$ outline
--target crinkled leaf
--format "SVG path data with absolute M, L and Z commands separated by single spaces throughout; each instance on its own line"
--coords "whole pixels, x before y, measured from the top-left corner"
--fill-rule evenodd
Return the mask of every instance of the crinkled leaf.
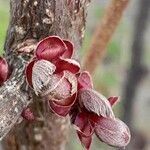
M 48 99 L 59 100 L 65 99 L 71 96 L 76 93 L 77 89 L 77 80 L 74 74 L 73 74 L 69 72 L 63 72 L 63 76 L 60 78 L 61 79 L 57 81 L 57 78 L 56 77 L 60 74 L 56 74 L 52 76 L 51 84 L 54 85 L 53 88 L 47 89 L 46 93 L 44 94 L 46 94 Z
M 84 88 L 88 88 L 92 89 L 93 87 L 93 83 L 90 75 L 89 72 L 85 71 L 83 73 L 82 71 L 78 78 L 78 89 Z
M 0 58 L 0 84 L 1 84 L 7 80 L 9 75 L 9 67 L 7 62 L 6 59 L 5 59 L 1 57 Z
M 82 134 L 82 136 L 88 137 L 92 135 L 94 130 L 94 128 L 91 124 L 89 120 L 88 115 L 87 113 L 81 112 L 83 113 L 79 113 L 76 117 L 74 124 L 76 129 L 77 130 L 81 133 L 79 134 Z
M 113 97 L 109 97 L 108 100 L 110 103 L 112 107 L 118 100 L 118 97 L 114 96 Z
M 59 100 L 54 100 L 55 103 L 62 106 L 68 106 L 66 107 L 71 106 L 75 103 L 77 95 L 76 93 L 71 96 L 65 99 Z
M 77 134 L 79 138 L 81 143 L 83 146 L 84 148 L 85 146 L 86 150 L 89 150 L 92 142 L 92 136 L 90 136 L 86 137 L 82 135 L 78 130 L 77 133 Z
M 27 66 L 25 72 L 26 76 L 26 80 L 29 85 L 29 86 L 33 88 L 32 81 L 32 72 L 33 66 L 36 60 L 32 60 Z
M 48 99 L 53 99 L 54 98 L 53 94 L 54 95 L 58 94 L 53 92 L 57 87 L 58 86 L 62 83 L 62 80 L 64 80 L 65 76 L 64 72 L 62 72 L 58 74 L 54 74 L 48 77 L 50 78 L 49 81 L 45 87 L 43 87 L 43 93 L 42 91 L 41 96 L 46 96 L 50 98 Z
M 39 43 L 36 50 L 36 55 L 38 59 L 43 59 L 51 61 L 60 57 L 67 49 L 66 45 L 63 41 L 63 40 L 56 36 L 51 36 L 49 37 L 48 37 L 39 42 Z
M 70 83 L 71 85 L 71 92 L 70 90 L 71 95 L 72 95 L 77 92 L 77 80 L 76 76 L 72 73 L 68 71 L 64 71 L 65 77 Z
M 57 99 L 59 100 L 64 99 L 66 99 L 66 98 L 71 96 L 71 92 L 70 94 L 71 90 L 71 85 L 69 81 L 65 78 L 63 78 L 55 88 L 54 90 L 53 90 L 49 93 L 51 97 L 52 96 L 54 99 L 58 100 Z
M 78 73 L 80 69 L 80 64 L 76 61 L 72 59 L 61 59 L 55 63 L 56 67 L 56 71 L 57 73 L 61 72 L 65 70 L 67 70 L 73 73 L 74 74 Z
M 71 106 L 64 106 L 58 105 L 55 101 L 49 100 L 48 103 L 49 101 L 49 106 L 52 111 L 56 114 L 63 117 L 67 116 L 67 113 L 68 115 L 71 108 Z
M 51 77 L 50 88 L 48 86 L 46 91 L 45 89 L 45 92 L 43 96 L 46 95 L 48 100 L 52 99 L 55 100 L 53 99 L 60 100 L 65 99 L 71 96 L 77 92 L 77 79 L 75 75 L 68 71 L 64 71 L 64 72 L 57 74 L 52 75 Z M 63 74 L 61 77 L 60 74 Z M 52 87 L 54 88 L 51 88 Z
M 115 118 L 115 119 L 110 118 L 98 117 L 95 121 L 96 125 L 95 123 L 95 132 L 98 138 L 102 141 L 109 145 L 116 147 L 123 147 L 127 146 L 130 141 L 131 136 L 130 133 L 129 129 L 125 123 L 120 120 Z
M 56 68 L 55 65 L 50 62 L 46 60 L 38 60 L 38 61 L 34 63 L 32 71 L 32 82 L 34 90 L 37 95 L 42 93 L 47 85 L 49 85 L 49 81 L 50 83 L 52 79 L 51 77 L 53 73 L 54 73 Z
M 73 54 L 74 47 L 72 43 L 71 42 L 67 40 L 63 40 L 63 41 L 66 45 L 67 46 L 67 50 L 63 53 L 62 58 L 71 58 Z
M 97 92 L 92 89 L 81 89 L 80 91 L 79 89 L 78 95 L 78 99 L 81 106 L 82 107 L 84 106 L 89 112 L 93 112 L 98 115 L 100 116 L 114 118 L 114 114 L 112 110 L 111 106 L 109 102 L 104 96 Z

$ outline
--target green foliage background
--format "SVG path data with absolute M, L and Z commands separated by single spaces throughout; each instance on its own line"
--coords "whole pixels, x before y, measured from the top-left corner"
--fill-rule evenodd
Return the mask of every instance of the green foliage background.
M 9 7 L 8 1 L 4 1 L 0 0 L 0 54 L 4 53 L 3 52 L 3 48 L 5 39 L 6 33 L 8 27 L 9 15 L 9 9 L 8 5 Z

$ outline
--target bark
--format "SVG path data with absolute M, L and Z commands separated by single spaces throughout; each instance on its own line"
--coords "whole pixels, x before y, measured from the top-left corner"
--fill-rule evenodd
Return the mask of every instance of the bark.
M 131 65 L 130 65 L 126 81 L 125 87 L 123 93 L 123 104 L 124 112 L 123 119 L 128 125 L 132 127 L 132 119 L 133 115 L 132 114 L 132 110 L 134 102 L 134 98 L 139 84 L 141 80 L 144 76 L 146 73 L 146 68 L 143 63 L 144 47 L 144 35 L 147 27 L 149 10 L 150 6 L 150 1 L 148 0 L 142 0 L 144 1 L 139 0 L 139 8 L 137 11 L 137 16 L 135 22 L 134 28 L 133 43 L 131 49 Z
M 5 123 L 7 128 L 1 124 L 0 125 L 4 134 L 6 129 L 11 131 L 3 141 L 3 144 L 6 150 L 60 150 L 64 150 L 66 144 L 68 132 L 68 125 L 69 127 L 68 119 L 59 117 L 49 112 L 44 102 L 40 101 L 39 98 L 35 97 L 32 90 L 28 88 L 25 82 L 24 70 L 26 64 L 33 56 L 34 50 L 36 45 L 39 40 L 49 35 L 57 35 L 63 38 L 68 39 L 74 43 L 76 50 L 80 49 L 83 35 L 85 27 L 86 11 L 87 4 L 89 3 L 89 0 L 76 0 L 78 1 L 64 0 L 10 0 L 10 21 L 6 39 L 5 48 L 7 60 L 13 69 L 13 72 L 10 78 L 0 89 L 0 93 L 5 99 L 1 98 L 4 105 L 0 105 L 0 111 L 1 109 L 5 112 L 0 117 Z M 21 124 L 17 125 L 12 129 L 14 125 L 19 117 L 22 111 L 29 103 L 32 103 L 32 109 L 34 110 L 36 117 L 36 121 L 31 123 L 24 121 Z M 6 121 L 2 117 L 9 116 Z M 78 59 L 76 51 L 74 57 Z M 6 91 L 4 96 L 2 90 Z M 17 109 L 15 108 L 19 108 L 19 111 L 13 111 Z M 6 105 L 5 101 L 8 102 L 9 105 Z
M 84 59 L 83 66 L 84 70 L 88 70 L 91 74 L 93 74 L 97 66 L 102 59 L 106 51 L 106 48 L 112 36 L 120 21 L 124 11 L 127 6 L 129 0 L 111 0 L 111 1 L 106 10 L 103 17 L 102 18 L 98 24 L 92 39 L 92 42 L 90 48 L 88 49 L 87 56 L 85 56 L 85 61 Z

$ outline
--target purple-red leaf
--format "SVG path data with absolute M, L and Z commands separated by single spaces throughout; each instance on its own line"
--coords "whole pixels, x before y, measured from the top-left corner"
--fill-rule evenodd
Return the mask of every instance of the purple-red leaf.
M 37 60 L 34 60 L 30 62 L 27 66 L 25 72 L 26 76 L 26 80 L 29 85 L 29 86 L 33 88 L 32 81 L 32 72 L 33 66 L 36 61 Z
M 66 45 L 63 41 L 63 40 L 56 36 L 51 36 L 49 37 L 48 37 L 42 40 L 38 45 L 36 51 L 36 55 L 38 59 L 43 59 L 48 60 L 50 61 L 55 60 L 61 56 L 67 49 Z
M 5 59 L 1 57 L 0 58 L 0 84 L 1 84 L 7 80 L 9 75 L 9 67 L 7 62 L 6 59 Z
M 63 41 L 66 45 L 67 46 L 67 50 L 63 53 L 62 58 L 71 58 L 73 54 L 74 46 L 73 45 L 70 41 L 64 40 Z
M 52 100 L 57 104 L 63 106 L 68 106 L 66 107 L 71 106 L 75 103 L 77 95 L 76 93 L 71 96 L 65 99 L 61 100 Z
M 83 73 L 82 71 L 78 78 L 78 89 L 87 88 L 88 88 L 92 89 L 93 87 L 93 85 L 91 77 L 89 73 L 90 72 L 84 71 Z
M 68 113 L 69 115 L 69 112 L 71 108 L 71 106 L 64 106 L 58 105 L 55 101 L 49 100 L 48 103 L 49 101 L 49 106 L 52 111 L 56 114 L 60 116 L 65 117 Z
M 123 147 L 127 146 L 130 141 L 131 136 L 130 133 L 129 129 L 125 123 L 120 120 L 115 118 L 116 119 L 109 118 L 99 117 L 94 121 L 95 123 L 95 132 L 98 138 L 102 141 L 109 145 L 116 147 Z
M 94 128 L 91 124 L 88 117 L 88 114 L 83 112 L 84 113 L 80 113 L 77 115 L 74 123 L 76 130 L 78 130 L 81 135 L 82 133 L 82 136 L 88 137 L 92 135 L 94 131 Z
M 118 97 L 114 96 L 110 97 L 109 96 L 108 100 L 110 103 L 112 107 L 118 100 Z
M 76 61 L 72 59 L 61 59 L 55 63 L 57 69 L 56 70 L 57 73 L 61 72 L 65 70 L 67 70 L 73 73 L 74 74 L 78 73 L 80 69 L 80 64 Z
M 82 135 L 78 130 L 77 133 L 77 134 L 79 138 L 81 143 L 86 149 L 87 150 L 89 150 L 92 142 L 92 136 L 90 136 L 86 137 Z
M 65 99 L 71 96 L 77 92 L 77 80 L 75 75 L 70 72 L 66 71 L 65 72 L 64 70 L 63 75 L 60 79 L 56 77 L 60 75 L 58 74 L 52 75 L 51 80 L 51 84 L 53 88 L 48 88 L 46 92 L 45 92 L 43 96 L 46 95 L 47 95 L 47 99 L 50 100 L 50 99 L 55 100 L 60 100 Z
M 27 108 L 24 110 L 23 111 L 21 115 L 22 117 L 28 121 L 33 121 L 35 118 L 33 112 L 29 109 L 31 108 Z
M 97 92 L 92 89 L 81 89 L 80 91 L 79 89 L 78 95 L 78 99 L 81 106 L 82 107 L 84 106 L 89 112 L 93 112 L 98 115 L 100 116 L 114 118 L 114 114 L 112 110 L 111 106 L 109 102 L 104 96 Z

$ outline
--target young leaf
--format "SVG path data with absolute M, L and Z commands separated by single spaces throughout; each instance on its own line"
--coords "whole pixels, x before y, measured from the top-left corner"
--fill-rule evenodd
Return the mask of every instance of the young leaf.
M 80 91 L 79 89 L 78 95 L 78 99 L 81 106 L 82 107 L 84 106 L 89 112 L 93 112 L 98 115 L 101 116 L 105 117 L 114 118 L 114 114 L 112 110 L 111 106 L 109 102 L 104 96 L 97 92 L 92 89 L 81 89 Z
M 95 119 L 95 132 L 98 138 L 102 141 L 109 145 L 116 147 L 125 147 L 130 141 L 131 136 L 130 133 L 129 129 L 125 123 L 118 119 L 106 118 L 102 117 L 98 117 L 96 121 Z
M 51 60 L 56 59 L 60 57 L 67 49 L 66 45 L 63 41 L 63 40 L 56 36 L 52 36 L 48 37 L 42 40 L 38 45 L 36 51 L 36 55 L 38 59 L 44 59 L 49 61 L 53 61 Z
M 84 88 L 88 88 L 93 89 L 93 84 L 92 79 L 89 73 L 90 72 L 85 71 L 83 73 L 82 71 L 78 78 L 78 89 Z

